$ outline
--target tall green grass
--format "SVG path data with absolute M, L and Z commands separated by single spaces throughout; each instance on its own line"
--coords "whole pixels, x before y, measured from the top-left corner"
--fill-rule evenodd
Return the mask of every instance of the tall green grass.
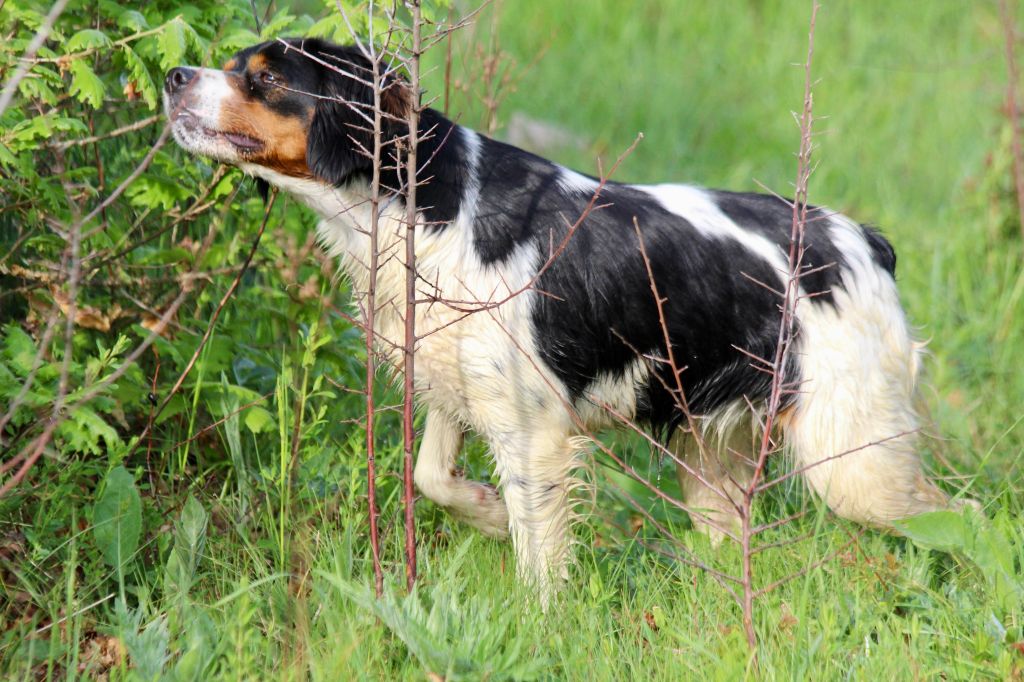
M 833 519 L 795 486 L 762 499 L 758 510 L 766 519 L 804 506 L 812 513 L 768 539 L 812 538 L 759 555 L 754 570 L 763 585 L 805 568 L 806 573 L 764 596 L 755 613 L 762 642 L 756 664 L 747 650 L 735 605 L 713 577 L 651 551 L 660 540 L 643 524 L 636 536 L 621 530 L 637 520 L 609 483 L 643 494 L 606 466 L 594 467 L 597 499 L 581 526 L 572 580 L 555 605 L 543 614 L 515 578 L 511 548 L 468 530 L 425 501 L 417 505 L 422 580 L 408 599 L 400 588 L 399 428 L 395 415 L 382 415 L 380 460 L 385 569 L 391 577 L 384 600 L 370 598 L 362 432 L 343 420 L 359 417 L 360 399 L 333 389 L 318 363 L 327 359 L 358 377 L 358 337 L 340 321 L 330 330 L 286 317 L 284 296 L 255 284 L 246 293 L 246 308 L 225 311 L 224 328 L 247 330 L 253 354 L 274 369 L 260 391 L 274 393 L 273 438 L 255 438 L 236 415 L 211 433 L 224 459 L 211 461 L 189 442 L 200 428 L 191 417 L 168 423 L 167 444 L 179 443 L 164 481 L 136 481 L 145 496 L 176 501 L 161 518 L 145 518 L 150 530 L 132 566 L 124 602 L 93 544 L 87 523 L 72 525 L 54 575 L 47 556 L 30 556 L 9 572 L 8 594 L 25 594 L 38 609 L 22 623 L 7 623 L 0 648 L 4 673 L 17 680 L 42 675 L 120 679 L 424 679 L 428 671 L 449 679 L 724 680 L 745 679 L 1011 679 L 1024 669 L 1024 657 L 1011 645 L 1024 639 L 1021 603 L 1005 607 L 983 573 L 968 561 Z M 898 248 L 900 291 L 921 337 L 930 339 L 923 400 L 935 421 L 928 460 L 954 490 L 966 488 L 1011 535 L 1017 581 L 1022 580 L 1021 459 L 1024 448 L 1023 285 L 1021 240 L 1007 193 L 1006 124 L 1000 113 L 1004 73 L 995 5 L 946 0 L 919 3 L 861 0 L 825 3 L 819 19 L 814 66 L 819 165 L 810 182 L 811 199 L 881 226 Z M 789 112 L 800 104 L 809 7 L 795 1 L 657 2 L 514 0 L 500 4 L 499 43 L 523 65 L 548 50 L 522 78 L 501 113 L 505 121 L 515 111 L 567 127 L 593 141 L 588 150 L 549 149 L 559 161 L 593 173 L 599 155 L 606 166 L 642 131 L 646 137 L 616 177 L 633 181 L 686 181 L 732 189 L 790 191 L 799 133 Z M 738 573 L 736 548 L 713 549 L 677 514 L 646 502 L 701 559 Z M 196 390 L 181 407 L 190 416 L 227 365 L 214 346 L 196 364 Z M 156 560 L 175 552 L 185 558 L 201 544 L 189 581 Z M 216 414 L 229 414 L 246 400 L 224 389 Z M 486 459 L 479 443 L 471 445 L 473 475 L 486 476 Z M 29 532 L 45 532 L 56 510 L 39 508 Z M 480 111 L 457 100 L 464 121 L 474 123 Z M 440 92 L 440 71 L 433 72 L 430 90 Z

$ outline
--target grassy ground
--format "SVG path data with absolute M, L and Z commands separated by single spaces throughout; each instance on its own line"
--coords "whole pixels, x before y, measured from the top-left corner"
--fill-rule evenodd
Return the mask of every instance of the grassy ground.
M 269 313 L 287 304 L 258 279 L 249 284 L 238 307 L 226 311 L 222 326 L 248 338 L 262 378 L 252 379 L 257 393 L 275 393 L 273 429 L 257 438 L 236 418 L 187 445 L 200 427 L 190 419 L 167 420 L 162 435 L 164 469 L 153 482 L 138 476 L 145 503 L 143 546 L 123 577 L 102 563 L 88 527 L 90 508 L 79 497 L 51 495 L 21 512 L 28 533 L 47 534 L 67 516 L 77 520 L 53 548 L 25 556 L 7 578 L 6 593 L 33 605 L 1 629 L 0 658 L 12 679 L 47 674 L 169 675 L 177 679 L 424 679 L 427 670 L 456 679 L 536 677 L 543 679 L 1022 679 L 1024 664 L 1021 593 L 1024 540 L 1020 534 L 1024 403 L 1024 273 L 1020 235 L 1009 190 L 1007 127 L 1000 113 L 1004 71 L 995 3 L 932 0 L 926 3 L 835 0 L 820 11 L 814 71 L 820 165 L 811 179 L 811 199 L 881 226 L 898 249 L 900 288 L 912 319 L 931 346 L 922 398 L 936 423 L 926 457 L 951 491 L 966 490 L 983 504 L 1010 559 L 1003 577 L 984 571 L 984 556 L 974 563 L 842 522 L 821 511 L 797 485 L 762 499 L 758 512 L 767 520 L 805 507 L 813 513 L 765 540 L 811 539 L 760 554 L 754 568 L 761 585 L 806 567 L 806 574 L 766 594 L 756 609 L 760 662 L 753 666 L 734 602 L 710 576 L 662 557 L 647 546 L 659 540 L 622 502 L 616 487 L 644 494 L 600 461 L 594 469 L 600 492 L 580 528 L 574 579 L 553 608 L 543 615 L 514 580 L 511 547 L 482 538 L 425 502 L 418 504 L 421 580 L 414 596 L 401 597 L 397 420 L 384 416 L 381 484 L 388 597 L 379 603 L 369 597 L 361 430 L 342 421 L 359 416 L 359 399 L 333 389 L 316 371 L 325 356 L 358 380 L 358 336 L 336 317 L 326 329 L 292 324 Z M 677 180 L 737 189 L 791 190 L 798 133 L 790 113 L 800 105 L 808 7 L 795 1 L 557 3 L 519 0 L 501 5 L 500 44 L 523 65 L 547 48 L 500 111 L 503 121 L 516 111 L 566 127 L 592 141 L 591 147 L 546 150 L 561 161 L 593 173 L 596 155 L 612 160 L 642 130 L 646 137 L 616 178 L 643 181 Z M 680 514 L 648 503 L 700 557 L 731 573 L 740 569 L 735 548 L 711 549 Z M 214 347 L 200 360 L 190 405 L 211 400 L 205 391 L 232 362 Z M 294 490 L 281 487 L 293 452 L 301 458 Z M 479 120 L 479 107 L 455 99 L 468 124 Z M 470 467 L 485 476 L 486 460 L 476 444 Z M 184 569 L 166 567 L 166 557 L 180 550 Z M 117 663 L 127 648 L 133 668 Z

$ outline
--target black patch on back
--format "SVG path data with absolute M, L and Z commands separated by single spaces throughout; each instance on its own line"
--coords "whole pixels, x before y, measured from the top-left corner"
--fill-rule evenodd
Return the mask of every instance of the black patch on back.
M 831 291 L 834 287 L 841 286 L 841 269 L 845 263 L 842 254 L 833 243 L 828 233 L 832 223 L 825 211 L 809 205 L 804 233 L 804 251 L 800 284 L 802 289 L 822 302 L 833 302 Z M 711 192 L 723 213 L 740 226 L 749 231 L 758 233 L 777 244 L 788 257 L 792 228 L 792 207 L 787 201 L 775 196 L 762 194 L 716 191 Z
M 512 254 L 518 245 L 547 234 L 550 228 L 562 223 L 562 229 L 556 233 L 564 232 L 564 223 L 559 216 L 560 212 L 572 223 L 580 216 L 576 206 L 579 202 L 565 196 L 557 185 L 558 167 L 550 161 L 481 135 L 481 146 L 477 174 L 480 189 L 473 235 L 475 247 L 482 261 L 486 264 L 504 261 Z
M 578 229 L 563 252 L 537 281 L 537 288 L 549 294 L 537 296 L 533 314 L 535 343 L 544 361 L 568 389 L 573 400 L 586 399 L 585 389 L 600 376 L 620 378 L 640 354 L 667 359 L 664 334 L 633 224 L 636 216 L 664 307 L 665 319 L 677 365 L 686 368 L 681 377 L 689 408 L 693 414 L 706 414 L 745 396 L 756 402 L 767 397 L 771 376 L 752 367 L 752 360 L 736 348 L 767 359 L 773 358 L 779 326 L 778 299 L 752 279 L 778 286 L 779 276 L 768 263 L 732 239 L 706 238 L 686 220 L 665 209 L 650 195 L 624 184 L 606 184 L 597 203 L 605 206 L 592 212 Z M 558 165 L 497 141 L 482 139 L 479 179 L 481 185 L 473 241 L 484 263 L 504 262 L 522 244 L 531 244 L 541 253 L 538 268 L 563 240 L 571 224 L 577 221 L 591 197 L 588 193 L 560 186 Z M 683 418 L 666 386 L 675 388 L 675 379 L 666 363 L 652 362 L 654 376 L 638 391 L 638 418 L 660 428 L 669 429 Z M 756 220 L 757 203 L 736 203 L 734 212 L 747 223 Z M 779 219 L 777 229 L 759 228 L 778 243 L 789 242 Z
M 756 282 L 781 288 L 780 272 L 735 240 L 705 236 L 685 219 L 663 208 L 653 196 L 627 185 L 607 183 L 594 210 L 576 232 L 562 254 L 545 271 L 535 286 L 550 295 L 537 295 L 532 317 L 534 342 L 544 362 L 567 388 L 573 401 L 584 400 L 587 387 L 601 377 L 621 378 L 639 355 L 668 358 L 665 337 L 634 228 L 637 219 L 656 284 L 664 302 L 664 320 L 690 408 L 694 415 L 705 415 L 745 397 L 755 403 L 768 397 L 772 377 L 740 350 L 766 360 L 774 357 L 780 320 L 778 296 Z M 561 243 L 592 197 L 587 192 L 559 184 L 560 168 L 551 161 L 482 136 L 476 176 L 480 186 L 472 233 L 473 244 L 483 264 L 504 263 L 523 245 L 540 254 L 535 267 L 542 267 L 550 250 Z M 468 184 L 465 143 L 455 125 L 429 108 L 421 114 L 417 203 L 433 230 L 444 229 L 458 215 Z M 352 138 L 368 143 L 349 108 L 330 101 L 318 109 L 311 129 L 308 159 L 313 170 L 336 185 L 369 178 L 370 160 L 353 149 Z M 708 196 L 730 220 L 778 245 L 783 259 L 788 251 L 792 214 L 787 203 L 767 195 L 708 191 Z M 829 219 L 812 211 L 805 238 L 803 288 L 816 295 L 809 305 L 829 304 L 832 290 L 842 284 L 843 255 L 828 236 Z M 683 419 L 671 393 L 676 381 L 666 363 L 653 361 L 653 376 L 637 392 L 638 417 L 665 433 Z M 321 94 L 339 93 L 350 101 L 373 101 L 368 89 L 319 66 Z M 865 232 L 877 262 L 892 273 L 896 259 L 889 244 L 872 229 Z M 354 48 L 342 48 L 318 41 L 305 41 L 306 49 L 358 64 L 363 59 Z M 403 184 L 393 167 L 381 177 L 386 188 L 397 191 Z M 404 135 L 401 122 L 392 122 L 388 135 Z M 796 360 L 792 360 L 786 378 L 796 382 Z

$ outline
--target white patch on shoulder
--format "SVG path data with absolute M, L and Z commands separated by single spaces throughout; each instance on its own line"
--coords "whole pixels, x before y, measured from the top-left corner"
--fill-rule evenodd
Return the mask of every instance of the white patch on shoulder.
M 573 170 L 563 167 L 559 167 L 558 174 L 556 181 L 561 189 L 566 192 L 578 192 L 591 197 L 598 190 L 600 183 L 596 180 Z
M 788 271 L 787 258 L 778 245 L 763 236 L 742 228 L 724 214 L 705 189 L 693 186 L 677 184 L 661 184 L 657 185 L 634 185 L 633 187 L 652 196 L 667 210 L 686 219 L 704 236 L 715 239 L 730 239 L 741 244 L 751 252 L 765 260 L 778 272 L 780 277 L 785 277 Z
M 642 358 L 637 358 L 624 369 L 621 375 L 602 373 L 584 389 L 582 395 L 576 402 L 575 408 L 586 425 L 592 429 L 608 426 L 623 426 L 621 419 L 615 413 L 629 419 L 634 419 L 637 409 L 637 393 L 646 384 L 650 373 L 648 363 Z

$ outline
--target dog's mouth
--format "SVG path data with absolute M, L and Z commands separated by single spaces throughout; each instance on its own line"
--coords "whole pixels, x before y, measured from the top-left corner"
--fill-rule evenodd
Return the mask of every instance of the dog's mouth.
M 194 133 L 198 133 L 214 141 L 222 140 L 228 143 L 240 154 L 253 154 L 263 149 L 265 145 L 262 140 L 244 133 L 214 129 L 204 125 L 200 118 L 188 109 L 182 109 L 174 117 L 174 123 Z
M 234 146 L 240 151 L 249 152 L 256 152 L 263 148 L 264 143 L 256 138 L 240 133 L 224 131 L 214 131 L 204 127 L 203 133 L 215 137 L 219 137 L 224 139 Z

